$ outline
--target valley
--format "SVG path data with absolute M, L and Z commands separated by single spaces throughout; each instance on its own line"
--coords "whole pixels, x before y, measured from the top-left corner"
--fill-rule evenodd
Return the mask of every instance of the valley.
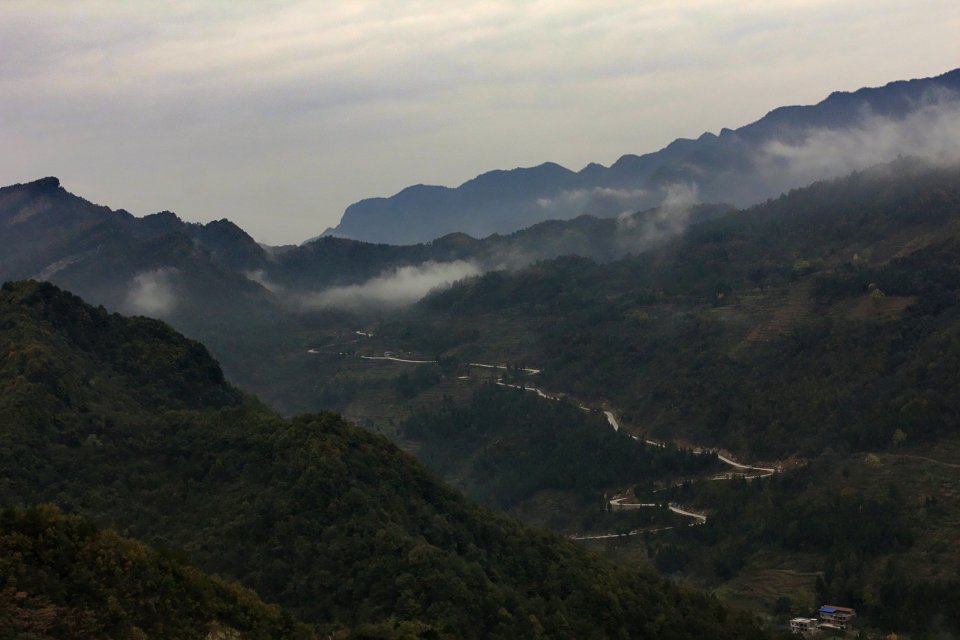
M 952 516 L 960 507 L 953 490 L 930 479 L 922 489 L 915 480 L 931 476 L 919 452 L 950 441 L 956 423 L 956 176 L 952 171 L 914 174 L 908 162 L 896 180 L 886 170 L 798 191 L 766 205 L 695 226 L 681 239 L 639 258 L 603 264 L 564 258 L 511 273 L 491 273 L 431 295 L 414 307 L 371 324 L 374 340 L 362 344 L 364 354 L 386 353 L 415 363 L 381 361 L 375 373 L 345 354 L 340 375 L 377 392 L 347 401 L 341 409 L 360 423 L 389 435 L 472 496 L 533 523 L 544 524 L 632 562 L 650 562 L 681 579 L 715 590 L 730 602 L 746 602 L 777 620 L 809 610 L 818 599 L 848 602 L 887 625 L 910 606 L 942 610 L 954 592 L 939 539 L 953 534 Z M 729 476 L 719 468 L 595 483 L 589 497 L 555 480 L 531 493 L 505 500 L 486 486 L 516 463 L 498 447 L 530 448 L 525 439 L 491 427 L 490 439 L 474 438 L 462 465 L 451 462 L 458 449 L 431 451 L 431 438 L 451 438 L 449 429 L 411 434 L 408 427 L 445 402 L 468 407 L 484 382 L 514 388 L 547 413 L 551 404 L 565 404 L 596 430 L 612 430 L 608 420 L 593 420 L 580 407 L 613 412 L 621 431 L 651 443 L 674 443 L 693 451 L 722 450 L 716 463 L 742 472 Z M 506 419 L 514 430 L 528 430 L 524 409 L 485 418 L 487 426 Z M 660 506 L 607 511 L 609 501 Z M 452 412 L 449 424 L 470 425 L 470 411 Z M 676 514 L 668 506 L 706 518 L 705 526 L 684 526 L 700 519 Z M 893 579 L 909 604 L 892 604 Z M 471 369 L 469 363 L 497 363 L 506 369 Z M 373 378 L 409 381 L 395 389 Z M 907 561 L 917 570 L 907 579 L 899 573 Z M 683 482 L 713 477 L 731 478 L 728 482 Z M 508 402 L 484 395 L 484 403 Z M 853 513 L 872 513 L 861 523 Z
M 0 536 L 1 540 L 0 631 L 131 637 L 319 637 L 345 639 L 570 638 L 768 639 L 787 635 L 788 621 L 832 602 L 858 610 L 857 638 L 939 638 L 960 635 L 960 292 L 960 166 L 954 158 L 901 155 L 841 171 L 835 163 L 798 173 L 795 150 L 812 141 L 860 139 L 867 125 L 906 126 L 956 104 L 958 70 L 949 74 L 831 96 L 814 106 L 777 109 L 755 123 L 573 173 L 556 164 L 486 173 L 453 189 L 419 186 L 350 206 L 337 229 L 356 239 L 326 235 L 297 246 L 265 246 L 227 219 L 198 225 L 167 211 L 143 217 L 88 202 L 49 178 L 0 188 Z M 165 627 L 164 606 L 183 624 Z M 126 583 L 118 566 L 136 569 Z
M 778 472 L 780 465 L 775 468 L 761 467 L 740 463 L 717 451 L 685 443 L 685 448 L 695 455 L 708 455 L 731 467 L 734 471 L 714 475 L 701 479 L 705 481 L 752 480 L 768 477 Z M 620 431 L 621 425 L 613 411 L 589 407 L 572 398 L 546 392 L 528 383 L 511 384 L 499 377 L 494 380 L 494 385 L 533 393 L 538 397 L 547 401 L 571 403 L 583 412 L 602 412 L 613 431 Z M 608 503 L 611 510 L 623 510 L 661 507 L 661 503 L 628 501 L 636 498 L 628 494 L 609 499 Z M 636 529 L 623 533 L 613 533 L 586 535 L 570 535 L 573 540 L 601 540 L 624 536 L 638 535 L 646 532 L 653 533 L 669 530 L 674 527 L 658 527 L 643 529 Z M 384 361 L 409 364 L 436 364 L 437 360 L 419 360 L 386 355 L 382 356 L 358 355 L 359 359 L 371 361 Z M 687 511 L 675 504 L 666 504 L 667 510 L 694 521 L 689 525 L 704 524 L 708 518 L 704 514 Z M 504 364 L 489 364 L 470 362 L 465 365 L 466 369 L 477 368 L 499 372 L 511 371 L 511 367 Z M 513 370 L 528 376 L 535 376 L 542 371 L 536 368 L 525 367 Z M 657 493 L 698 479 L 687 478 L 669 486 L 652 490 Z M 644 444 L 663 449 L 669 448 L 667 443 L 646 439 Z M 641 439 L 638 435 L 630 433 L 630 438 L 635 441 Z M 470 376 L 459 376 L 457 380 L 468 380 Z
M 685 634 L 760 639 L 767 635 L 750 616 L 729 612 L 711 598 L 670 584 L 644 568 L 626 569 L 542 529 L 527 527 L 474 504 L 436 479 L 426 468 L 382 438 L 364 431 L 329 412 L 283 419 L 228 384 L 208 351 L 157 321 L 110 314 L 46 283 L 6 283 L 0 293 L 0 348 L 9 354 L 0 370 L 0 413 L 4 418 L 4 445 L 0 450 L 0 499 L 7 503 L 56 503 L 89 514 L 99 525 L 72 524 L 87 533 L 106 524 L 173 551 L 180 564 L 195 565 L 242 582 L 284 608 L 285 614 L 266 609 L 262 623 L 243 621 L 243 627 L 293 625 L 291 615 L 324 636 L 356 637 L 556 637 L 634 635 L 663 622 Z M 7 576 L 42 605 L 63 599 L 42 576 L 67 558 L 56 557 L 25 564 L 28 577 Z M 199 610 L 194 627 L 176 634 L 202 633 L 208 625 L 236 625 L 244 609 Z M 49 529 L 61 522 L 50 509 L 3 515 L 13 522 L 47 520 Z M 129 625 L 159 632 L 163 618 L 130 616 Z M 132 579 L 123 601 L 134 609 L 144 586 Z M 14 607 L 13 614 L 27 620 L 32 599 Z M 198 576 L 198 592 L 213 589 Z M 130 553 L 148 553 L 134 541 Z M 81 554 L 78 566 L 91 573 Z

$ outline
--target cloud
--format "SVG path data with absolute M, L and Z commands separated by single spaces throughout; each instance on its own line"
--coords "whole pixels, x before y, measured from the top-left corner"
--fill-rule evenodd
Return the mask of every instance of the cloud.
M 650 193 L 642 189 L 620 189 L 604 187 L 596 187 L 588 189 L 565 190 L 553 197 L 542 197 L 537 199 L 537 205 L 551 219 L 567 219 L 581 215 L 592 215 L 598 217 L 611 217 L 626 212 L 634 212 L 650 203 Z
M 259 270 L 247 271 L 243 274 L 247 279 L 256 283 L 272 293 L 276 294 L 284 292 L 284 287 L 281 285 L 270 280 L 263 269 L 257 269 Z
M 3 185 L 56 173 L 73 190 L 95 201 L 141 213 L 171 208 L 190 221 L 230 217 L 262 241 L 297 242 L 335 224 L 345 205 L 365 197 L 388 195 L 417 182 L 455 185 L 494 167 L 533 166 L 549 159 L 572 168 L 658 148 L 676 137 L 745 124 L 777 105 L 814 102 L 832 91 L 943 72 L 955 55 L 960 9 L 955 0 L 930 0 L 923 12 L 906 2 L 794 0 L 782 2 L 698 0 L 509 2 L 505 0 L 400 3 L 381 0 L 321 3 L 303 1 L 107 3 L 97 0 L 3 0 L 0 11 L 0 147 L 18 150 L 0 159 Z
M 831 90 L 944 71 L 960 15 L 955 1 L 937 0 L 922 13 L 903 3 L 758 2 L 596 2 L 390 2 L 365 0 L 335 4 L 283 0 L 267 3 L 105 3 L 94 0 L 8 0 L 0 4 L 0 120 L 7 123 L 0 144 L 20 151 L 0 164 L 6 183 L 54 173 L 86 197 L 141 213 L 173 208 L 190 220 L 230 216 L 260 239 L 272 242 L 300 241 L 335 223 L 344 206 L 365 196 L 388 195 L 417 182 L 456 184 L 492 168 L 535 164 L 550 159 L 572 167 L 656 148 L 675 137 L 744 123 L 778 104 L 814 101 Z M 800 60 L 793 54 L 814 37 L 819 46 Z M 891 49 L 902 53 L 881 65 L 865 65 Z M 879 36 L 890 24 L 911 25 Z M 266 221 L 266 208 L 284 213 Z
M 171 313 L 177 307 L 177 299 L 170 279 L 178 270 L 171 268 L 162 268 L 139 273 L 135 276 L 128 292 L 126 300 L 126 308 L 132 313 L 154 317 L 162 317 Z
M 641 236 L 660 236 L 682 231 L 686 226 L 689 219 L 690 207 L 699 203 L 698 194 L 699 189 L 697 183 L 678 183 L 662 187 L 662 197 L 660 206 L 650 210 L 637 213 L 630 211 L 621 212 L 616 218 L 618 229 L 622 232 L 636 233 L 639 229 Z
M 816 129 L 808 133 L 800 143 L 792 144 L 774 141 L 764 147 L 759 165 L 767 168 L 760 173 L 763 179 L 788 183 L 793 186 L 807 184 L 816 180 L 841 175 L 873 165 L 891 161 L 899 156 L 916 156 L 937 163 L 954 163 L 960 160 L 960 96 L 944 92 L 929 96 L 903 119 L 894 119 L 867 113 L 861 125 L 846 131 Z
M 698 193 L 699 189 L 696 183 L 675 183 L 663 187 L 661 204 L 656 208 L 638 213 L 623 212 L 616 218 L 618 233 L 617 240 L 621 251 L 625 253 L 641 251 L 664 239 L 684 232 L 690 221 L 691 208 L 699 202 Z
M 322 292 L 301 296 L 301 306 L 309 309 L 332 308 L 343 308 L 357 310 L 369 310 L 401 307 L 414 303 L 436 288 L 446 286 L 464 278 L 480 274 L 480 269 L 472 263 L 461 261 L 438 263 L 430 261 L 418 265 L 401 267 L 384 273 L 361 284 L 330 288 Z

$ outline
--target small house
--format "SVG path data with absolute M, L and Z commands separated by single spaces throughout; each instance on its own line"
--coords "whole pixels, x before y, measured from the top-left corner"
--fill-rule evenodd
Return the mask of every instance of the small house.
M 818 611 L 820 621 L 825 624 L 832 625 L 841 629 L 846 629 L 851 620 L 857 616 L 855 610 L 850 608 L 832 605 L 822 605 Z
M 790 620 L 790 631 L 795 634 L 811 634 L 817 631 L 818 620 L 814 618 L 797 617 Z

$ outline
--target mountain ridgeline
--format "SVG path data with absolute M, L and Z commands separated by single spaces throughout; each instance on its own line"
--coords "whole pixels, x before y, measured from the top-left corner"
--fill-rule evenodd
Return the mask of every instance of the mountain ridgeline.
M 6 283 L 0 292 L 0 350 L 8 354 L 0 371 L 0 504 L 13 505 L 51 503 L 164 548 L 179 550 L 200 568 L 233 578 L 324 632 L 363 638 L 464 638 L 573 637 L 762 638 L 764 634 L 749 617 L 731 612 L 709 596 L 688 592 L 643 570 L 618 567 L 552 534 L 527 528 L 469 503 L 384 439 L 368 433 L 329 413 L 282 420 L 228 385 L 207 352 L 155 320 L 126 319 L 95 308 L 47 283 Z M 101 551 L 100 535 L 86 525 L 42 510 L 4 512 L 0 534 L 4 544 L 48 545 L 59 559 L 48 569 L 27 558 L 15 597 L 44 611 L 83 612 L 108 595 L 74 591 L 68 580 L 100 580 L 78 573 L 61 584 L 46 575 Z M 144 597 L 133 584 L 107 613 L 74 616 L 80 625 L 124 624 L 146 630 L 160 624 L 157 617 L 190 609 L 191 591 L 179 595 L 181 604 L 159 601 L 149 613 L 124 615 L 124 608 Z M 242 610 L 226 608 L 220 617 L 198 612 L 196 619 L 254 631 L 293 622 L 279 613 L 265 615 L 263 624 L 233 620 Z M 137 544 L 117 541 L 119 557 L 98 564 L 153 562 Z M 49 531 L 40 542 L 29 542 L 10 531 Z M 229 594 L 200 580 L 191 589 Z M 28 616 L 17 606 L 0 611 L 0 615 Z M 181 571 L 162 562 L 149 571 Z M 220 607 L 217 594 L 204 601 L 214 609 Z
M 914 155 L 956 153 L 956 125 L 960 104 L 960 69 L 933 78 L 895 82 L 882 87 L 834 93 L 816 105 L 777 108 L 759 120 L 735 130 L 723 129 L 718 136 L 707 132 L 695 140 L 678 139 L 659 151 L 642 155 L 625 155 L 608 167 L 592 163 L 577 173 L 551 162 L 530 168 L 490 171 L 455 188 L 421 185 L 409 187 L 390 197 L 365 199 L 347 207 L 338 226 L 325 233 L 367 241 L 403 244 L 427 241 L 443 234 L 458 231 L 478 237 L 517 230 L 547 219 L 566 219 L 587 213 L 601 218 L 653 207 L 675 199 L 678 193 L 694 191 L 701 201 L 747 206 L 819 179 L 838 176 L 870 164 L 892 160 L 899 153 Z
M 274 350 L 260 339 L 270 330 L 292 332 L 296 326 L 267 291 L 243 275 L 263 264 L 268 255 L 254 240 L 226 219 L 205 225 L 185 223 L 168 211 L 138 218 L 124 211 L 95 205 L 64 190 L 55 177 L 34 182 L 0 189 L 0 280 L 9 281 L 30 278 L 53 282 L 113 311 L 163 318 L 188 335 L 210 345 L 237 381 L 249 388 L 257 388 L 256 363 Z

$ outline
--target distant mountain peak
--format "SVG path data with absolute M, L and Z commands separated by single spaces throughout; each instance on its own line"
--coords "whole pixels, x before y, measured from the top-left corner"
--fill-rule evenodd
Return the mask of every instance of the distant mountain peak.
M 880 157 L 864 157 L 861 166 L 837 161 L 825 169 L 790 164 L 789 157 L 770 159 L 769 148 L 800 146 L 817 131 L 847 131 L 865 126 L 873 116 L 902 121 L 936 96 L 960 94 L 960 68 L 932 78 L 891 82 L 883 86 L 833 92 L 818 104 L 785 106 L 771 110 L 765 117 L 737 129 L 723 128 L 719 134 L 704 132 L 697 139 L 679 138 L 658 151 L 641 155 L 625 154 L 609 167 L 592 162 L 577 173 L 551 161 L 531 167 L 488 171 L 454 188 L 420 185 L 403 189 L 393 196 L 364 199 L 346 208 L 339 225 L 324 233 L 379 243 L 416 244 L 458 231 L 480 238 L 496 233 L 510 233 L 548 219 L 571 219 L 584 214 L 602 217 L 659 206 L 672 185 L 696 185 L 701 202 L 726 202 L 745 207 L 819 179 L 835 177 L 866 166 L 893 160 L 889 153 Z
M 35 181 L 27 185 L 27 186 L 36 191 L 54 191 L 60 188 L 61 184 L 59 179 L 57 177 L 49 176 Z
M 44 193 L 55 192 L 61 188 L 60 180 L 57 177 L 49 176 L 40 179 L 25 183 L 19 183 L 0 188 L 0 193 L 21 191 L 36 195 L 40 195 Z

